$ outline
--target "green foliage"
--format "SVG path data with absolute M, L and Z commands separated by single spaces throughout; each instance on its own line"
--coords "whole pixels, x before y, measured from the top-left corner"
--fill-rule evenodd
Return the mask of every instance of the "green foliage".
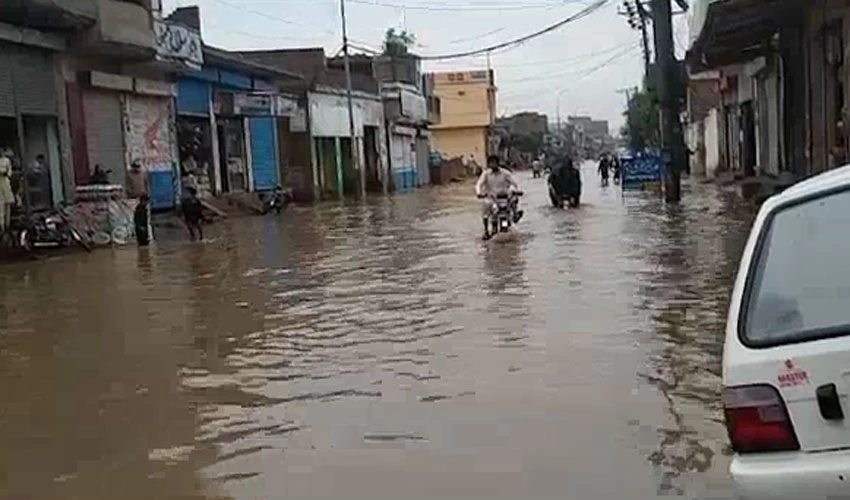
M 398 30 L 391 28 L 386 31 L 383 50 L 385 54 L 393 56 L 402 56 L 408 54 L 410 48 L 414 46 L 416 42 L 416 36 L 404 30 Z
M 628 108 L 624 114 L 626 118 L 626 122 L 621 131 L 621 135 L 627 139 L 630 148 L 641 150 L 648 148 L 657 148 L 661 147 L 660 134 L 660 104 L 656 93 L 652 88 L 643 90 L 636 90 L 629 99 Z

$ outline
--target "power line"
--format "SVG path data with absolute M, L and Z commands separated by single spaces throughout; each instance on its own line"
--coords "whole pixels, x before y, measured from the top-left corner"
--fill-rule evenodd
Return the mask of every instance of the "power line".
M 321 40 L 320 36 L 311 35 L 301 36 L 275 35 L 263 35 L 234 29 L 231 27 L 224 27 L 217 23 L 205 21 L 205 25 L 208 25 L 209 27 L 216 28 L 247 37 L 260 40 L 275 40 L 279 41 L 284 40 L 296 40 L 300 41 L 315 40 Z
M 449 44 L 455 44 L 480 39 L 504 31 L 508 27 L 501 27 L 503 28 L 498 28 L 494 30 L 489 31 L 485 33 L 469 37 L 461 38 L 448 41 Z
M 626 50 L 616 54 L 612 57 L 606 60 L 600 64 L 586 71 L 577 73 L 578 77 L 574 79 L 571 85 L 558 90 L 557 93 L 566 90 L 600 70 L 609 66 L 617 60 L 633 52 L 640 45 L 634 45 L 627 48 Z M 540 94 L 540 90 L 532 90 L 516 94 L 512 94 L 502 95 L 503 98 L 508 98 L 515 99 L 524 97 L 531 94 Z M 559 75 L 563 77 L 567 75 Z
M 583 74 L 583 71 L 570 70 L 565 72 L 545 75 L 536 75 L 514 80 L 509 79 L 501 81 L 507 83 L 517 83 L 534 80 L 537 81 L 549 80 L 555 78 L 561 78 L 566 76 L 570 76 Z M 602 64 L 605 65 L 610 61 L 614 60 L 639 47 L 639 43 L 632 43 L 625 46 L 625 50 L 619 52 Z M 623 49 L 624 46 L 620 46 L 616 49 Z
M 458 53 L 435 56 L 419 56 L 423 60 L 456 59 L 491 52 L 495 50 L 520 45 L 530 40 L 559 29 L 565 25 L 583 18 L 591 14 L 605 5 L 609 0 L 598 0 L 576 13 L 556 23 L 545 28 L 525 36 L 481 49 Z
M 232 8 L 257 15 L 289 25 L 294 26 L 300 26 L 304 27 L 315 28 L 315 25 L 312 25 L 300 22 L 293 21 L 274 16 L 262 11 L 252 9 L 243 5 L 238 5 L 225 0 L 213 0 L 214 2 L 231 7 Z M 326 28 L 322 30 L 329 34 L 335 35 L 336 33 Z
M 591 53 L 573 56 L 567 58 L 561 59 L 537 61 L 529 61 L 513 64 L 498 64 L 498 69 L 506 68 L 536 66 L 542 66 L 587 60 L 597 56 L 608 54 L 620 50 L 627 45 L 617 45 L 617 46 Z
M 571 0 L 563 2 L 554 2 L 523 4 L 482 4 L 479 6 L 450 6 L 405 4 L 388 2 L 383 0 L 348 0 L 350 3 L 400 9 L 427 11 L 444 12 L 448 11 L 453 12 L 467 12 L 528 10 L 529 9 L 550 9 L 570 3 L 580 3 L 584 0 Z

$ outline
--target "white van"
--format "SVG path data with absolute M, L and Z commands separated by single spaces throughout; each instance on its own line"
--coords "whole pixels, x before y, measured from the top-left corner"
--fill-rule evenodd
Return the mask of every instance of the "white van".
M 741 262 L 731 299 L 723 361 L 723 400 L 728 431 L 735 455 L 730 470 L 738 499 L 850 499 L 850 303 L 850 167 L 844 167 L 804 181 L 765 202 L 755 222 Z

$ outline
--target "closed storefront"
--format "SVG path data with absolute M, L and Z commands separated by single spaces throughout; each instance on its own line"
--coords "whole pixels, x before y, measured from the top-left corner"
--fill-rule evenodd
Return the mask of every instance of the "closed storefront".
M 177 87 L 170 83 L 96 71 L 91 71 L 80 74 L 82 113 L 86 141 L 75 142 L 75 148 L 85 144 L 88 168 L 92 171 L 98 166 L 107 173 L 109 184 L 128 187 L 128 169 L 136 163 L 145 172 L 152 208 L 157 209 L 171 208 L 175 205 L 179 182 L 176 172 L 176 132 L 174 124 L 173 98 Z M 141 179 L 136 179 L 133 186 L 140 187 Z
M 252 157 L 253 181 L 255 191 L 262 191 L 273 190 L 278 184 L 278 171 L 276 157 L 275 134 L 275 126 L 273 117 L 253 117 L 249 119 Z
M 86 89 L 83 94 L 83 102 L 86 143 L 89 167 L 93 171 L 97 166 L 106 171 L 112 171 L 109 175 L 110 183 L 123 185 L 126 179 L 125 170 L 124 146 L 121 97 L 119 92 L 100 89 Z
M 13 152 L 13 165 L 19 178 L 27 182 L 15 182 L 16 197 L 36 210 L 46 209 L 63 200 L 61 167 L 57 123 L 57 104 L 56 79 L 53 67 L 53 51 L 21 45 L 0 43 L 0 148 Z M 26 176 L 20 175 L 25 168 Z
M 279 183 L 276 121 L 274 117 L 275 95 L 270 93 L 259 93 L 219 91 L 215 95 L 216 120 L 218 127 L 220 154 L 222 160 L 222 178 L 226 180 L 225 191 L 240 191 L 244 190 L 263 191 L 273 190 Z
M 276 95 L 270 92 L 254 93 L 243 92 L 232 94 L 233 109 L 233 115 L 244 117 L 249 128 L 248 135 L 250 142 L 250 167 L 252 182 L 251 187 L 256 191 L 266 191 L 273 190 L 278 184 L 278 171 L 276 137 L 276 122 L 274 118 L 276 103 Z
M 392 128 L 390 139 L 390 151 L 393 180 L 396 191 L 406 191 L 416 188 L 418 182 L 417 178 L 418 174 L 416 166 L 417 159 L 416 150 L 416 130 L 412 128 L 397 125 Z
M 147 170 L 150 184 L 151 209 L 167 209 L 175 205 L 178 188 L 178 177 L 175 173 L 174 148 L 175 141 L 172 123 L 172 111 L 171 100 L 165 97 L 140 94 L 127 95 L 125 109 L 126 117 L 125 136 L 127 163 L 131 165 L 137 163 Z M 168 94 L 168 84 L 161 84 L 166 87 L 162 92 Z M 141 89 L 137 79 L 137 90 Z
M 430 140 L 427 131 L 419 130 L 419 134 L 416 140 L 416 158 L 417 178 L 418 186 L 420 187 L 430 185 L 430 172 L 428 163 L 430 151 Z

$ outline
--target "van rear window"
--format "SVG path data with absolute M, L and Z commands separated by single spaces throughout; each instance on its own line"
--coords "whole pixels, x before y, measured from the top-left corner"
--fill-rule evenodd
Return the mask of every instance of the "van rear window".
M 841 191 L 781 209 L 770 220 L 767 230 L 763 232 L 744 300 L 741 335 L 745 344 L 757 347 L 764 347 L 850 334 L 850 191 Z

